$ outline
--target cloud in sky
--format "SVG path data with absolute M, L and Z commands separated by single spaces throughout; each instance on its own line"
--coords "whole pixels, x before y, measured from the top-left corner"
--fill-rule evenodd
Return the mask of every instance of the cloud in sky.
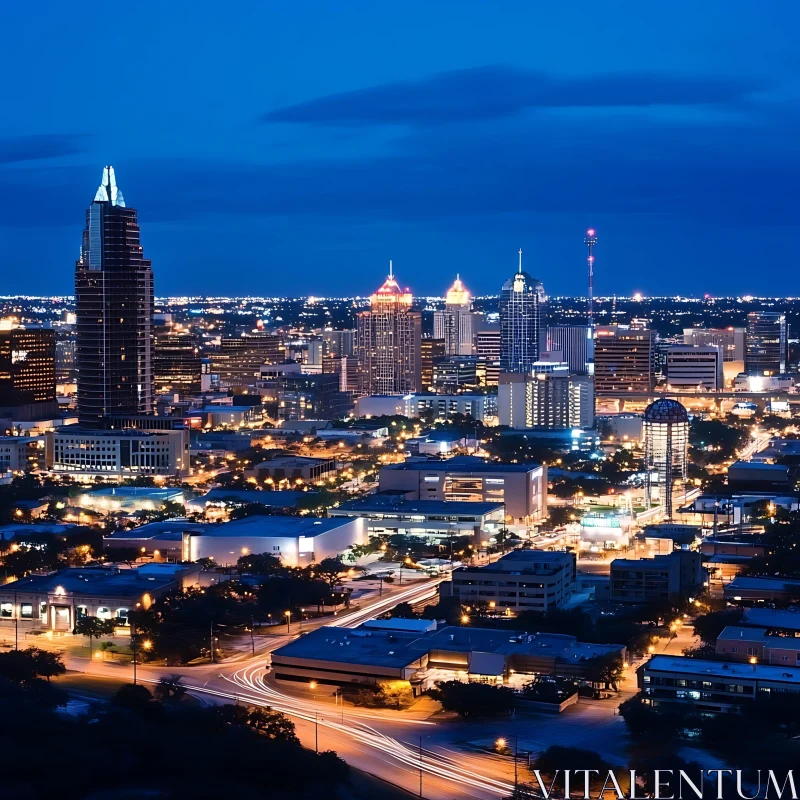
M 26 136 L 0 137 L 0 164 L 11 164 L 21 162 L 56 158 L 75 154 L 84 150 L 81 136 L 68 134 L 36 134 Z
M 765 81 L 753 78 L 701 76 L 651 72 L 624 72 L 560 76 L 503 65 L 492 65 L 437 73 L 419 80 L 388 83 L 332 94 L 274 109 L 262 115 L 261 121 L 316 125 L 439 124 L 448 122 L 493 119 L 512 116 L 526 109 L 685 106 L 728 103 L 744 99 L 769 87 Z

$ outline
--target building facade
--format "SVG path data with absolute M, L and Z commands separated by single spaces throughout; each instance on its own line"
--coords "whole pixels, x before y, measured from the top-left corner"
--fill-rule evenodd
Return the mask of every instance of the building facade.
M 402 291 L 394 276 L 390 266 L 390 273 L 384 284 L 370 297 L 370 310 L 358 313 L 356 355 L 360 365 L 360 394 L 403 394 L 419 391 L 422 384 L 421 367 L 421 313 L 412 310 L 412 296 L 409 290 Z
M 153 274 L 150 261 L 144 259 L 136 210 L 127 207 L 116 184 L 113 166 L 104 169 L 102 182 L 86 215 L 86 224 L 75 274 L 79 424 L 85 428 L 103 428 L 105 418 L 114 413 L 152 413 L 154 400 L 153 385 Z
M 665 371 L 667 382 L 670 387 L 686 389 L 695 389 L 699 391 L 721 391 L 724 387 L 723 356 L 720 346 L 714 345 L 699 346 L 685 345 L 675 345 L 667 347 Z
M 263 332 L 257 332 L 235 337 L 222 337 L 219 350 L 212 354 L 212 371 L 219 376 L 220 384 L 224 387 L 238 387 L 250 385 L 255 382 L 255 377 L 259 375 L 260 367 L 265 364 L 281 364 L 284 360 L 285 352 L 280 335 Z
M 590 326 L 567 325 L 551 326 L 547 328 L 547 350 L 562 354 L 560 360 L 567 363 L 572 374 L 581 375 L 591 374 L 594 367 L 594 340 L 593 331 Z
M 595 329 L 594 367 L 595 389 L 597 396 L 628 392 L 651 392 L 654 384 L 654 335 L 652 330 L 619 325 L 599 326 Z
M 458 275 L 455 281 L 446 294 L 445 309 L 434 311 L 434 338 L 443 340 L 445 344 L 445 354 L 449 356 L 468 356 L 474 354 L 475 349 L 474 340 L 474 315 L 472 311 L 471 296 Z
M 421 340 L 421 391 L 430 392 L 434 391 L 434 368 L 438 361 L 445 357 L 446 353 L 445 340 L 437 338 L 430 338 L 426 337 Z
M 784 313 L 761 311 L 749 312 L 747 318 L 745 368 L 750 375 L 773 376 L 786 372 L 788 352 L 787 353 L 788 341 L 786 317 Z
M 7 415 L 15 420 L 32 420 L 53 415 L 57 412 L 55 363 L 56 349 L 56 335 L 54 330 L 42 328 L 29 328 L 17 326 L 0 329 L 0 416 Z
M 484 382 L 485 386 L 497 386 L 499 381 L 501 346 L 501 332 L 499 328 L 480 330 L 476 335 L 476 354 L 479 360 L 483 363 L 485 375 Z
M 501 290 L 499 306 L 501 339 L 500 370 L 507 372 L 528 372 L 546 348 L 545 310 L 546 296 L 542 283 L 522 270 L 522 255 L 521 250 L 518 271 L 505 282 Z
M 403 463 L 387 465 L 379 472 L 379 491 L 400 490 L 407 493 L 408 499 L 504 503 L 506 520 L 522 524 L 530 524 L 547 516 L 547 469 L 545 465 L 491 463 L 474 456 L 460 456 L 445 460 L 409 460 Z
M 201 358 L 198 338 L 187 330 L 165 329 L 157 332 L 155 339 L 154 366 L 154 380 L 156 392 L 165 392 L 189 395 L 201 393 Z
M 642 604 L 670 601 L 684 601 L 702 592 L 707 575 L 702 568 L 702 556 L 698 551 L 684 550 L 677 550 L 669 554 L 642 559 L 615 559 L 610 565 L 610 584 L 611 598 L 613 602 Z
M 357 399 L 355 405 L 355 416 L 362 417 L 401 415 L 411 418 L 418 418 L 431 411 L 436 419 L 444 419 L 459 414 L 484 422 L 491 421 L 497 417 L 497 395 L 491 394 L 430 394 L 388 395 L 365 396 Z

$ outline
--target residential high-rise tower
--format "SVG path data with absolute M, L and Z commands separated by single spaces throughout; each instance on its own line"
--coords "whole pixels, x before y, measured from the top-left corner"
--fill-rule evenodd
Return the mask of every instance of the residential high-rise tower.
M 153 413 L 153 314 L 154 294 L 151 261 L 144 259 L 136 210 L 126 207 L 123 197 L 116 184 L 113 167 L 104 167 L 102 182 L 86 215 L 86 225 L 75 275 L 77 331 L 78 405 L 79 422 L 82 428 L 102 429 L 112 415 Z
M 357 321 L 356 354 L 360 367 L 360 391 L 361 395 L 384 394 L 405 394 L 419 391 L 421 386 L 421 313 L 412 310 L 412 295 L 408 289 L 402 291 L 394 276 L 390 261 L 390 271 L 385 283 L 370 297 L 370 310 L 359 313 Z

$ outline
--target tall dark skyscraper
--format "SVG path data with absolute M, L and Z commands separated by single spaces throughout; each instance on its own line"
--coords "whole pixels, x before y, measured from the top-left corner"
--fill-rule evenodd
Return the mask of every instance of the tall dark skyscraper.
M 78 407 L 79 423 L 82 428 L 104 428 L 111 415 L 153 413 L 153 275 L 150 261 L 144 259 L 136 210 L 126 207 L 122 194 L 117 187 L 113 167 L 104 168 L 102 182 L 87 213 L 75 283 L 77 328 Z
M 522 270 L 522 252 L 520 249 L 518 270 L 502 287 L 499 306 L 500 314 L 501 345 L 500 368 L 502 372 L 529 372 L 546 346 L 545 310 L 546 296 L 542 283 Z
M 51 329 L 16 327 L 0 328 L 0 416 L 7 415 L 16 420 L 31 420 L 57 414 L 55 367 L 55 331 Z
M 746 370 L 750 375 L 773 376 L 786 372 L 787 352 L 787 329 L 785 313 L 755 311 L 749 313 L 747 319 L 745 364 Z

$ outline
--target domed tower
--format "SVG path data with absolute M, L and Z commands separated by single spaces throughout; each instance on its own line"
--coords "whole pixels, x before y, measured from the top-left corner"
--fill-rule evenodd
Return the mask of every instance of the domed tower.
M 356 353 L 359 364 L 359 390 L 362 395 L 383 394 L 406 394 L 419 391 L 421 384 L 421 312 L 412 310 L 413 298 L 409 289 L 402 290 L 394 275 L 391 260 L 389 275 L 377 291 L 370 296 L 370 309 L 357 314 Z
M 667 398 L 661 398 L 652 403 L 644 410 L 643 429 L 645 448 L 646 498 L 648 509 L 652 503 L 653 485 L 658 484 L 660 502 L 668 519 L 672 519 L 674 489 L 676 481 L 685 481 L 687 477 L 689 422 L 688 413 L 684 406 L 675 400 Z
M 471 356 L 474 352 L 474 317 L 471 295 L 458 274 L 456 279 L 446 294 L 445 309 L 434 311 L 434 338 L 443 340 L 446 355 Z
M 542 283 L 522 270 L 522 252 L 520 248 L 518 270 L 502 287 L 499 306 L 501 335 L 501 351 L 500 368 L 502 372 L 526 373 L 531 371 L 533 364 L 539 360 L 540 353 L 546 349 L 545 309 L 546 297 Z

